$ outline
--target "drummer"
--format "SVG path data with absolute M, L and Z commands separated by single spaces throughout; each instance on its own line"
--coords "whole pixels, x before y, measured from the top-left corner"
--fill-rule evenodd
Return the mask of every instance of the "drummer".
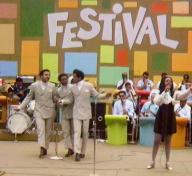
M 14 98 L 19 100 L 19 102 L 22 102 L 28 93 L 29 91 L 30 90 L 26 87 L 24 85 L 23 79 L 19 77 L 17 77 L 15 82 L 13 86 L 12 86 L 8 89 L 8 93 L 11 98 Z

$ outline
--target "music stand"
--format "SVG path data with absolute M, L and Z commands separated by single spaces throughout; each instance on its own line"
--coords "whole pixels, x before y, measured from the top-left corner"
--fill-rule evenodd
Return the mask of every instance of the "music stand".
M 61 121 L 60 118 L 61 120 L 62 114 L 62 109 L 59 107 L 57 107 L 57 108 L 56 123 L 54 127 L 55 131 L 55 156 L 50 157 L 50 159 L 55 160 L 63 160 L 63 157 L 59 156 L 58 155 L 58 137 L 59 125 Z

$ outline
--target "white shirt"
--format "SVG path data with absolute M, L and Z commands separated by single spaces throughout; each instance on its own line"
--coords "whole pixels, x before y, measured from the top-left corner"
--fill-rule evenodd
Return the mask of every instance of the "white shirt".
M 126 89 L 125 88 L 125 84 L 128 80 L 131 84 L 132 87 L 133 85 L 133 81 L 128 79 L 126 81 L 124 84 L 123 83 L 123 79 L 119 81 L 118 80 L 117 87 L 117 88 L 122 85 L 122 83 L 123 85 L 122 87 L 121 89 Z
M 180 103 L 176 103 L 178 104 L 175 104 L 174 108 L 174 112 L 178 112 L 178 113 L 180 117 L 184 117 L 190 119 L 191 117 L 191 107 L 190 106 L 186 104 L 183 108 L 181 108 Z
M 177 87 L 182 88 L 179 90 L 187 90 L 188 88 L 185 84 L 181 84 Z
M 155 104 L 150 101 L 146 102 L 143 106 L 141 110 L 141 113 L 145 113 L 144 114 L 149 116 L 149 117 L 153 116 L 151 117 L 155 117 L 155 115 L 156 115 L 159 108 L 159 106 Z
M 68 85 L 72 85 L 71 80 L 72 82 L 73 76 L 72 74 L 70 77 L 69 75 L 68 81 Z
M 153 82 L 151 80 L 147 79 L 147 85 L 145 88 L 144 85 L 145 85 L 143 79 L 142 79 L 138 81 L 137 86 L 139 88 L 149 91 L 153 88 Z
M 192 103 L 192 95 L 190 94 L 187 99 L 187 103 Z
M 80 91 L 84 83 L 84 80 L 82 80 L 78 82 L 77 85 L 77 86 Z
M 136 94 L 134 90 L 134 89 L 126 91 L 128 90 L 125 89 L 121 89 L 126 92 L 126 98 L 129 100 L 133 103 L 133 107 L 136 108 L 137 102 L 134 97 Z
M 121 100 L 117 100 L 114 105 L 113 111 L 113 115 L 123 115 L 123 110 L 126 110 L 128 112 L 128 116 L 131 118 L 134 117 L 135 119 L 135 114 L 132 102 L 129 100 L 124 100 L 123 106 Z
M 42 81 L 41 82 L 41 87 L 44 91 L 45 90 L 48 84 L 46 81 L 46 83 Z

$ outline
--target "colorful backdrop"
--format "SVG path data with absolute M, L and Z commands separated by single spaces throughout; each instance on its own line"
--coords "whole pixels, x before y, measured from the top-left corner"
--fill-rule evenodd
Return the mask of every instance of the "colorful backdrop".
M 191 73 L 192 69 L 192 1 L 190 0 L 123 0 L 0 0 L 0 77 L 11 79 L 18 75 L 37 75 L 42 68 L 46 68 L 50 69 L 52 74 L 51 81 L 57 82 L 58 73 L 64 72 L 71 73 L 73 69 L 78 68 L 83 70 L 86 74 L 88 79 L 100 88 L 113 87 L 121 77 L 121 72 L 128 72 L 131 79 L 137 80 L 145 70 L 150 73 L 150 78 L 156 82 L 159 79 L 161 72 L 166 72 L 173 76 L 176 83 L 181 80 L 183 73 Z

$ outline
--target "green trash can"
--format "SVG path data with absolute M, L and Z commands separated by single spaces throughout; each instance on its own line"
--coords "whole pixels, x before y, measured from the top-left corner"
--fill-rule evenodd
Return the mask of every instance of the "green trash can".
M 115 145 L 118 145 L 127 144 L 127 116 L 123 115 L 105 115 L 105 122 L 107 126 L 107 143 Z

